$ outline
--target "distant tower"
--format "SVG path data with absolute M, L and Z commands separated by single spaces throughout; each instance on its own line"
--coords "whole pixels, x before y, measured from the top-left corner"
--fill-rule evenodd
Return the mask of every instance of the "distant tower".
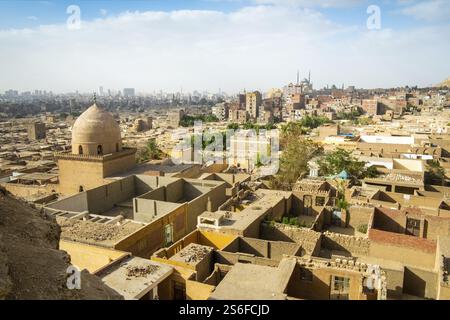
M 308 82 L 310 85 L 311 81 L 311 71 L 309 71 L 308 78 Z
M 299 75 L 300 77 L 299 73 L 299 70 L 297 70 L 297 79 L 296 84 L 299 85 L 299 80 L 300 82 Z
M 28 137 L 31 140 L 36 140 L 45 139 L 46 137 L 46 128 L 45 123 L 39 122 L 32 122 L 27 125 L 27 129 Z

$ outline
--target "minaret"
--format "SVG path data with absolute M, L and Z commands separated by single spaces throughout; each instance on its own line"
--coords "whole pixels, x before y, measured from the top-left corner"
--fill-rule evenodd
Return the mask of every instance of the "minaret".
M 298 87 L 299 84 L 299 70 L 297 70 L 297 80 L 296 83 Z

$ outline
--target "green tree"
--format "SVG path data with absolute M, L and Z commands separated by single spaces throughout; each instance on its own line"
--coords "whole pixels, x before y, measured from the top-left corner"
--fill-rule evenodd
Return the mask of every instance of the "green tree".
M 338 208 L 342 210 L 348 210 L 349 206 L 348 202 L 346 201 L 345 196 L 342 197 L 337 199 L 336 205 L 337 207 Z
M 242 125 L 243 130 L 244 129 L 245 130 L 254 129 L 258 129 L 259 127 L 257 125 L 250 121 L 247 122 Z
M 357 125 L 365 126 L 366 125 L 370 125 L 375 123 L 371 118 L 367 117 L 362 117 L 355 119 L 354 122 Z
M 325 117 L 321 116 L 305 116 L 299 122 L 302 127 L 304 127 L 312 129 L 316 128 L 326 123 L 330 123 L 334 122 Z
M 290 122 L 285 125 L 284 124 L 281 128 L 281 134 L 285 136 L 292 135 L 303 135 L 308 133 L 309 132 L 309 128 L 304 127 L 301 122 L 297 122 L 299 121 L 295 122 Z
M 271 122 L 267 123 L 267 124 L 263 126 L 262 125 L 263 129 L 267 130 L 271 130 L 276 129 L 276 125 L 274 123 Z
M 148 140 L 144 148 L 138 149 L 136 156 L 138 163 L 141 163 L 146 162 L 150 160 L 154 160 L 161 159 L 163 155 L 163 153 L 159 148 L 156 143 L 156 140 L 153 138 Z
M 308 163 L 312 158 L 320 155 L 323 151 L 321 146 L 309 139 L 303 139 L 293 135 L 289 135 L 285 150 L 283 152 L 280 158 L 280 166 L 278 174 L 272 178 L 271 186 L 276 189 L 290 190 L 295 182 L 300 178 L 305 176 L 309 172 Z
M 231 123 L 227 125 L 227 129 L 232 130 L 238 130 L 239 128 L 239 124 L 237 123 Z
M 187 127 L 195 126 L 194 125 L 195 121 L 210 122 L 218 122 L 219 120 L 215 115 L 209 114 L 207 115 L 200 115 L 196 116 L 184 115 L 182 119 L 180 121 L 180 126 Z
M 291 136 L 301 137 L 299 136 L 306 135 L 310 130 L 311 129 L 305 127 L 299 122 L 289 122 L 288 124 L 281 126 L 280 142 L 280 146 L 283 150 L 286 146 L 289 138 Z
M 373 178 L 377 177 L 379 173 L 378 172 L 377 168 L 375 166 L 371 166 L 367 168 L 365 172 L 365 177 L 372 178 Z
M 357 160 L 350 152 L 340 148 L 338 148 L 332 152 L 327 154 L 321 159 L 318 162 L 321 174 L 324 175 L 336 175 L 345 170 L 347 173 L 356 178 L 363 178 L 367 175 L 367 170 L 365 167 L 365 162 Z M 371 169 L 369 174 L 374 174 L 373 168 Z
M 361 115 L 359 111 L 357 110 L 353 110 L 349 112 L 338 112 L 337 114 L 337 118 L 343 120 L 355 120 Z

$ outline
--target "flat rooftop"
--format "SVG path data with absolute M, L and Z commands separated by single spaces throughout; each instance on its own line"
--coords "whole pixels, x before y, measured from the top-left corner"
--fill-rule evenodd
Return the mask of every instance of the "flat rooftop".
M 91 244 L 110 247 L 116 243 L 134 233 L 146 224 L 136 222 L 129 220 L 122 221 L 120 224 L 109 224 L 89 221 L 74 219 L 69 219 L 57 216 L 56 219 L 61 228 L 61 239 Z
M 56 174 L 52 174 L 36 172 L 35 173 L 31 173 L 20 175 L 15 177 L 15 179 L 22 180 L 27 180 L 31 181 L 40 180 L 47 181 L 58 177 L 58 175 Z
M 422 177 L 411 175 L 399 173 L 388 173 L 386 174 L 382 174 L 374 178 L 365 178 L 364 181 L 366 182 L 381 183 L 386 182 L 393 183 L 401 185 L 410 186 L 408 185 L 417 186 L 422 186 L 424 185 L 424 181 Z
M 282 292 L 283 285 L 290 277 L 292 273 L 292 269 L 280 268 L 282 261 L 278 268 L 252 264 L 247 264 L 237 263 L 232 268 L 218 285 L 215 290 L 211 295 L 209 299 L 216 300 L 285 300 L 288 295 Z
M 162 281 L 168 277 L 173 271 L 172 267 L 149 260 L 137 257 L 128 257 L 121 262 L 113 265 L 97 273 L 97 276 L 99 276 L 105 284 L 119 293 L 127 300 L 139 299 L 155 287 Z
M 213 247 L 202 245 L 194 243 L 191 243 L 185 247 L 180 251 L 171 257 L 169 260 L 178 261 L 186 263 L 194 266 L 200 262 L 208 255 L 214 251 Z
M 269 212 L 274 207 L 291 195 L 291 192 L 264 190 L 259 189 L 254 193 L 260 198 L 247 206 L 241 211 L 234 212 L 225 210 L 220 210 L 213 213 L 206 211 L 200 215 L 200 217 L 207 218 L 211 218 L 223 216 L 224 217 L 219 224 L 219 229 L 226 229 L 240 232 L 245 230 L 254 222 Z
M 146 162 L 148 163 L 139 164 L 132 169 L 122 174 L 113 175 L 116 177 L 125 177 L 131 175 L 145 175 L 150 173 L 161 172 L 169 176 L 175 174 L 183 172 L 190 169 L 197 165 L 193 164 L 176 164 L 170 163 L 166 164 L 162 162 L 160 163 L 154 163 Z

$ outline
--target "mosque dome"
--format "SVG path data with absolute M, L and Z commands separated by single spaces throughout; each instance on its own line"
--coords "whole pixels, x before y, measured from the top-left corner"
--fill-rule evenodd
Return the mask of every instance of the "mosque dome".
M 122 150 L 120 127 L 112 115 L 103 108 L 95 103 L 91 106 L 77 118 L 72 128 L 72 153 L 76 154 L 93 155 L 103 155 L 118 152 Z

